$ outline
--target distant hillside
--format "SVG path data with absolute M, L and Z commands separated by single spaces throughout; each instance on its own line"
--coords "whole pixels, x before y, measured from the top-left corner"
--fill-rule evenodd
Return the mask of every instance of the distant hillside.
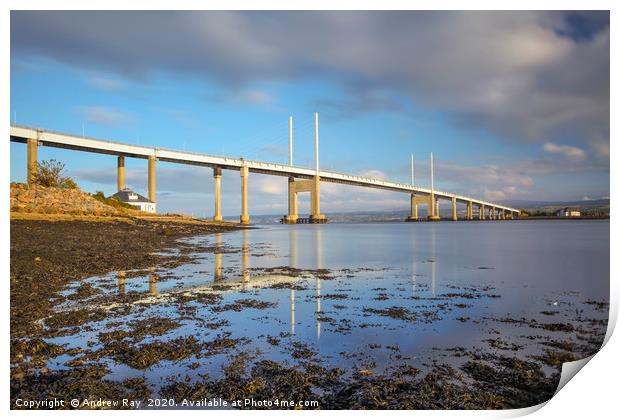
M 547 207 L 557 207 L 555 208 L 572 207 L 578 208 L 587 207 L 609 207 L 610 203 L 610 199 L 597 199 L 595 200 L 560 201 L 547 201 L 525 200 L 507 200 L 502 202 L 502 204 L 512 207 L 523 209 L 533 209 Z
M 590 212 L 608 214 L 610 206 L 610 199 L 599 199 L 597 200 L 563 201 L 508 200 L 501 202 L 501 204 L 519 209 L 525 210 L 531 213 L 541 212 L 546 213 L 552 213 L 562 208 L 567 207 L 575 208 L 585 212 Z M 401 210 L 369 211 L 327 213 L 330 222 L 340 223 L 367 222 L 393 222 L 405 220 L 409 214 L 409 210 L 405 209 Z M 278 223 L 283 215 L 279 214 L 276 215 L 257 215 L 252 217 L 252 222 L 259 224 L 269 224 Z M 447 218 L 451 217 L 450 207 L 445 205 L 440 210 L 441 218 Z M 424 217 L 426 214 L 425 206 L 420 206 L 420 216 Z M 464 217 L 464 206 L 459 206 L 459 217 Z M 307 217 L 307 214 L 300 214 L 300 216 Z

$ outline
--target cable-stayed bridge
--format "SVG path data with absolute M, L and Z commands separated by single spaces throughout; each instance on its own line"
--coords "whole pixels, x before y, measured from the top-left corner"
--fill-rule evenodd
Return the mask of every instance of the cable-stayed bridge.
M 309 222 L 314 223 L 324 223 L 327 219 L 320 209 L 320 190 L 321 182 L 330 182 L 400 192 L 411 195 L 411 213 L 407 221 L 439 220 L 438 202 L 442 200 L 450 202 L 452 207 L 452 217 L 448 219 L 457 221 L 457 203 L 465 203 L 467 210 L 465 220 L 502 220 L 518 217 L 520 210 L 487 201 L 454 193 L 435 189 L 433 183 L 432 156 L 431 154 L 431 188 L 423 187 L 408 183 L 396 182 L 320 169 L 319 161 L 318 114 L 315 114 L 314 134 L 315 140 L 315 168 L 300 167 L 293 165 L 292 117 L 289 121 L 289 164 L 273 163 L 256 160 L 219 156 L 215 155 L 125 143 L 71 134 L 57 132 L 45 129 L 14 125 L 10 129 L 10 141 L 27 144 L 27 178 L 29 183 L 33 182 L 37 166 L 38 147 L 52 147 L 117 156 L 117 177 L 119 190 L 125 189 L 125 158 L 144 159 L 148 161 L 148 197 L 151 202 L 156 203 L 156 162 L 160 161 L 180 164 L 212 167 L 215 180 L 215 190 L 214 221 L 222 221 L 221 206 L 221 175 L 223 170 L 239 171 L 241 179 L 241 209 L 240 222 L 247 225 L 250 221 L 248 197 L 248 179 L 250 173 L 256 173 L 288 177 L 288 214 L 281 219 L 285 223 Z M 297 195 L 302 192 L 309 192 L 311 196 L 311 210 L 308 218 L 300 218 L 298 214 Z M 423 219 L 418 216 L 418 208 L 421 204 L 427 207 L 427 218 Z

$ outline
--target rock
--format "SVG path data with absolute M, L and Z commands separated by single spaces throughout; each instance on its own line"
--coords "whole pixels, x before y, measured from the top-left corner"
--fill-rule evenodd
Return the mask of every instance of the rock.
M 49 188 L 38 186 L 29 186 L 25 184 L 12 183 L 10 190 L 10 203 L 12 212 L 85 215 L 91 214 L 102 216 L 125 215 L 133 211 L 130 210 L 120 210 L 98 201 L 89 194 L 77 188 L 73 189 Z

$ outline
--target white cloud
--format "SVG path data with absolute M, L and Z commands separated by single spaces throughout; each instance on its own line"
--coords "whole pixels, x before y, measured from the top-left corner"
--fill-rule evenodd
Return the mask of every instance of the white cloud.
M 132 119 L 127 115 L 109 107 L 97 106 L 88 106 L 84 107 L 80 107 L 77 111 L 85 118 L 87 122 L 97 124 L 117 126 L 128 122 Z
M 280 196 L 286 196 L 287 192 L 287 178 L 277 177 L 272 176 L 270 177 L 265 177 L 257 178 L 254 182 L 253 188 L 263 194 L 273 195 Z
M 562 155 L 569 158 L 577 160 L 583 160 L 586 156 L 585 151 L 577 147 L 565 145 L 558 145 L 550 142 L 546 142 L 543 146 L 544 150 L 550 153 Z
M 605 143 L 595 143 L 592 145 L 595 151 L 599 157 L 606 158 L 608 159 L 610 156 L 610 146 L 609 142 Z
M 232 94 L 232 98 L 236 101 L 247 104 L 257 105 L 261 105 L 270 104 L 274 102 L 274 98 L 272 94 L 265 91 L 248 89 L 235 92 Z
M 119 79 L 110 77 L 98 76 L 93 76 L 88 79 L 88 83 L 92 86 L 98 89 L 107 91 L 120 90 L 125 88 L 126 84 Z

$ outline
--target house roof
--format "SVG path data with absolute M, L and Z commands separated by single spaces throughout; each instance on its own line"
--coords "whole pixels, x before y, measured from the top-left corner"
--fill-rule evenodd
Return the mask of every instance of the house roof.
M 147 198 L 143 196 L 128 188 L 119 191 L 111 196 L 117 198 L 121 201 L 127 203 L 140 203 L 145 202 L 150 203 L 154 203 Z

